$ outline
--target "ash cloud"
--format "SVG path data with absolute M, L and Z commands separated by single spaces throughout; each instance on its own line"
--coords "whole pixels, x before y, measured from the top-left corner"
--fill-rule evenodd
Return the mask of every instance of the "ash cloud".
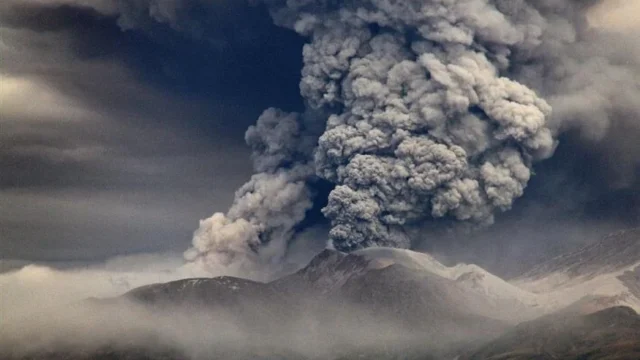
M 276 24 L 292 30 L 309 39 L 302 51 L 304 63 L 299 88 L 308 108 L 326 115 L 318 118 L 324 128 L 313 151 L 292 155 L 295 144 L 264 130 L 264 141 L 273 140 L 272 145 L 263 144 L 257 153 L 279 149 L 270 159 L 272 164 L 291 158 L 275 168 L 254 167 L 259 173 L 236 195 L 236 203 L 225 217 L 221 213 L 204 222 L 194 239 L 200 258 L 214 258 L 220 254 L 236 254 L 238 245 L 257 258 L 273 259 L 271 249 L 274 243 L 283 251 L 293 235 L 278 222 L 265 221 L 285 216 L 294 222 L 300 221 L 304 210 L 311 207 L 309 194 L 303 191 L 278 208 L 259 206 L 239 216 L 236 208 L 252 197 L 266 199 L 254 184 L 259 178 L 286 177 L 302 163 L 313 169 L 289 180 L 288 187 L 318 178 L 334 184 L 323 213 L 331 223 L 330 245 L 344 252 L 371 246 L 412 247 L 418 241 L 411 231 L 437 219 L 455 228 L 475 228 L 493 224 L 496 214 L 512 209 L 516 200 L 522 197 L 533 175 L 534 165 L 553 156 L 562 137 L 579 137 L 579 152 L 594 148 L 608 166 L 607 182 L 634 187 L 639 156 L 632 140 L 638 134 L 639 94 L 637 44 L 627 36 L 590 27 L 587 17 L 598 1 L 501 1 L 469 0 L 464 2 L 363 0 L 340 3 L 317 0 L 286 1 L 264 0 Z M 242 222 L 259 224 L 246 236 L 236 237 L 238 242 L 201 236 L 212 229 L 230 228 Z M 211 222 L 224 219 L 232 220 L 211 228 Z
M 430 241 L 419 230 L 437 223 L 455 229 L 483 228 L 506 216 L 500 214 L 532 199 L 527 193 L 544 194 L 547 187 L 554 198 L 563 198 L 565 186 L 555 186 L 554 178 L 563 177 L 595 197 L 622 190 L 638 190 L 638 106 L 639 84 L 638 41 L 630 35 L 591 27 L 587 19 L 595 9 L 600 11 L 608 2 L 599 1 L 467 0 L 462 2 L 359 0 L 340 2 L 317 0 L 261 0 L 257 5 L 270 11 L 272 19 L 249 16 L 235 23 L 227 14 L 245 14 L 246 1 L 178 1 L 130 0 L 94 2 L 58 0 L 50 4 L 87 7 L 115 21 L 123 33 L 140 32 L 153 39 L 177 43 L 176 32 L 223 50 L 235 46 L 251 48 L 259 35 L 242 29 L 250 22 L 273 22 L 307 39 L 302 51 L 300 90 L 306 108 L 277 104 L 295 112 L 268 109 L 244 137 L 253 155 L 255 175 L 238 190 L 230 210 L 202 221 L 185 256 L 195 268 L 235 273 L 251 269 L 259 275 L 265 265 L 282 262 L 301 227 L 306 227 L 321 205 L 329 226 L 330 246 L 347 251 L 370 246 L 415 247 Z M 257 47 L 258 51 L 243 54 L 260 59 L 269 58 L 273 50 Z M 259 88 L 262 93 L 278 92 L 279 84 L 276 80 Z M 221 89 L 235 78 L 213 77 Z M 250 73 L 250 67 L 237 66 L 235 74 Z M 242 81 L 249 88 L 257 82 Z

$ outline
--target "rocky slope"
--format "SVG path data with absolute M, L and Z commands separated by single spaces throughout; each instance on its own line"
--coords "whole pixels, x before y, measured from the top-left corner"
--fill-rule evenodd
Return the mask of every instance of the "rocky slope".
M 624 307 L 614 307 L 584 316 L 573 312 L 563 312 L 519 325 L 496 340 L 491 342 L 469 355 L 463 356 L 459 360 L 553 360 L 557 359 L 570 360 L 631 360 L 640 359 L 640 316 L 630 308 Z

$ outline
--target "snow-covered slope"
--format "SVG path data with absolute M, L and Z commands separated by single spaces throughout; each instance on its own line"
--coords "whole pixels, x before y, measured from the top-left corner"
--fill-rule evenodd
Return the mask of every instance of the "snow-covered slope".
M 610 306 L 628 306 L 640 312 L 640 229 L 620 231 L 609 235 L 597 242 L 572 253 L 562 255 L 555 258 L 534 268 L 530 271 L 510 282 L 514 285 L 537 295 L 545 299 L 548 308 L 555 309 L 568 306 L 578 302 L 582 308 L 599 310 Z
M 371 266 L 378 266 L 382 267 L 395 264 L 418 270 L 426 271 L 456 282 L 497 301 L 502 301 L 506 300 L 515 301 L 532 306 L 538 305 L 536 295 L 511 284 L 474 264 L 459 264 L 452 267 L 448 267 L 439 262 L 429 254 L 416 252 L 408 250 L 384 248 L 369 248 L 355 253 L 371 260 Z
M 536 266 L 516 279 L 516 282 L 527 282 L 542 280 L 553 288 L 568 283 L 577 278 L 585 279 L 628 269 L 637 265 L 640 261 L 640 228 L 617 231 L 606 236 L 600 240 L 576 251 L 560 255 Z
M 628 306 L 640 312 L 640 230 L 629 230 L 611 234 L 595 244 L 590 245 L 573 253 L 567 254 L 540 265 L 524 275 L 511 281 L 507 281 L 474 264 L 459 264 L 455 266 L 447 267 L 428 254 L 405 250 L 385 248 L 371 248 L 354 253 L 369 260 L 369 266 L 373 268 L 382 268 L 394 264 L 400 265 L 411 269 L 423 271 L 451 280 L 483 297 L 490 299 L 494 305 L 502 308 L 509 317 L 513 316 L 520 319 L 528 319 L 572 306 L 584 312 L 591 312 L 614 306 Z
M 466 299 L 459 299 L 470 307 L 474 307 L 476 312 L 494 318 L 511 322 L 518 322 L 532 319 L 546 313 L 545 299 L 538 295 L 513 285 L 487 271 L 479 266 L 471 264 L 460 264 L 450 267 L 445 266 L 429 254 L 416 252 L 408 250 L 384 248 L 370 248 L 354 253 L 369 260 L 369 266 L 373 268 L 382 268 L 393 265 L 399 265 L 416 271 L 429 273 L 448 280 L 458 288 L 464 289 L 464 294 L 468 294 Z M 476 305 L 483 304 L 481 308 Z

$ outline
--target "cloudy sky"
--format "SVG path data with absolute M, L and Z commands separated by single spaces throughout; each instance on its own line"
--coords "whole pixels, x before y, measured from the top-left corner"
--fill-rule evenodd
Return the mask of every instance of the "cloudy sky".
M 236 188 L 250 176 L 251 166 L 243 138 L 245 129 L 270 105 L 296 111 L 302 107 L 298 85 L 303 40 L 294 33 L 274 26 L 264 8 L 245 6 L 244 1 L 220 0 L 201 7 L 197 15 L 185 13 L 176 0 L 148 8 L 145 0 L 128 1 L 104 0 L 5 0 L 0 3 L 0 229 L 0 258 L 33 261 L 97 261 L 116 255 L 144 252 L 182 251 L 188 247 L 199 220 L 228 207 Z M 593 23 L 623 31 L 637 31 L 640 0 L 610 1 L 593 14 Z
M 233 5 L 234 1 L 221 1 L 209 11 L 210 17 L 188 29 L 175 30 L 172 26 L 131 10 L 127 19 L 108 1 L 56 1 L 14 0 L 0 3 L 0 169 L 0 258 L 35 260 L 94 260 L 121 253 L 185 250 L 200 219 L 229 206 L 234 190 L 250 176 L 250 163 L 243 139 L 245 129 L 252 124 L 264 108 L 273 105 L 300 107 L 297 88 L 301 40 L 294 34 L 274 27 L 264 9 Z M 206 31 L 202 36 L 191 32 Z

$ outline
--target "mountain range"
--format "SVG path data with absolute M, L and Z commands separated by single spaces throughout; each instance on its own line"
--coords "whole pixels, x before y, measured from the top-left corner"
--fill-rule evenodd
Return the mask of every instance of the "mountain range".
M 604 359 L 640 359 L 640 238 L 640 229 L 617 232 L 574 252 L 553 258 L 512 279 L 503 279 L 476 265 L 464 264 L 448 267 L 429 254 L 397 249 L 372 248 L 347 254 L 331 250 L 323 250 L 306 267 L 272 282 L 263 283 L 232 277 L 188 279 L 137 288 L 117 298 L 88 300 L 84 303 L 110 317 L 120 314 L 123 306 L 141 308 L 153 320 L 178 314 L 191 314 L 185 328 L 198 327 L 197 337 L 207 341 L 188 343 L 167 335 L 156 322 L 125 342 L 112 340 L 84 347 L 58 346 L 60 342 L 50 341 L 25 353 L 14 344 L 5 351 L 0 348 L 0 359 L 66 360 L 113 359 L 147 360 L 164 359 L 439 359 L 445 360 Z M 26 334 L 34 338 L 41 335 L 34 332 Z

